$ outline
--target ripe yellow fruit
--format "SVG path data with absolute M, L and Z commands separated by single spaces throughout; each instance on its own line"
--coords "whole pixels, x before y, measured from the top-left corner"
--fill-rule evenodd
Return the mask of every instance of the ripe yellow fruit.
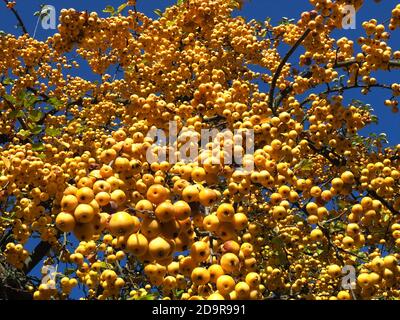
M 261 26 L 234 13 L 235 1 L 239 10 L 245 0 L 194 0 L 168 8 L 158 20 L 133 11 L 136 0 L 127 0 L 130 12 L 103 17 L 94 12 L 65 9 L 60 12 L 58 31 L 44 42 L 31 37 L 8 34 L 0 37 L 0 208 L 0 235 L 11 233 L 12 237 L 1 237 L 1 264 L 23 271 L 29 254 L 27 246 L 36 237 L 50 249 L 41 255 L 41 264 L 50 264 L 58 254 L 60 263 L 72 263 L 74 270 L 64 277 L 26 288 L 35 300 L 67 299 L 78 282 L 86 289 L 84 299 L 108 300 L 125 298 L 142 299 L 154 294 L 160 299 L 211 300 L 263 299 L 273 293 L 300 300 L 400 299 L 400 190 L 400 146 L 364 137 L 361 132 L 374 120 L 369 109 L 358 106 L 347 89 L 358 88 L 366 96 L 374 86 L 389 90 L 383 104 L 399 112 L 400 82 L 380 83 L 374 75 L 399 66 L 400 52 L 390 46 L 391 32 L 400 27 L 400 3 L 392 11 L 387 26 L 372 18 L 362 23 L 366 36 L 357 38 L 357 43 L 345 37 L 335 39 L 335 29 L 341 29 L 343 6 L 351 3 L 358 11 L 366 1 L 310 0 L 312 9 L 301 14 L 297 22 L 274 26 L 270 20 Z M 82 58 L 101 83 L 76 76 L 68 70 L 79 67 Z M 344 265 L 356 267 L 355 289 L 345 290 L 341 282 L 353 276 L 342 274 Z M 299 46 L 304 50 L 284 64 L 281 45 Z M 41 104 L 54 104 L 55 112 L 44 109 L 39 120 L 35 113 Z M 68 248 L 63 248 L 59 233 L 79 239 L 67 239 Z M 108 71 L 118 64 L 122 73 L 113 77 Z M 270 84 L 271 95 L 258 85 L 259 80 Z M 11 10 L 17 1 L 4 1 Z
M 191 175 L 192 180 L 197 183 L 200 183 L 204 181 L 206 177 L 206 171 L 201 167 L 197 167 L 192 170 Z
M 233 219 L 232 223 L 235 229 L 236 230 L 240 231 L 245 229 L 246 228 L 248 223 L 248 219 L 246 215 L 243 213 L 235 213 Z
M 225 298 L 220 294 L 216 292 L 214 293 L 213 293 L 206 299 L 209 300 L 225 300 Z
M 135 233 L 130 235 L 127 241 L 126 246 L 127 250 L 137 256 L 142 256 L 147 253 L 148 247 L 148 241 L 146 237 L 143 234 L 139 233 Z
M 331 183 L 333 188 L 340 191 L 342 188 L 344 183 L 342 179 L 338 178 L 334 178 Z
M 57 215 L 55 223 L 56 223 L 57 228 L 63 232 L 70 232 L 75 228 L 76 222 L 74 217 L 72 214 L 64 212 L 62 212 Z
M 367 288 L 371 286 L 371 281 L 370 277 L 368 273 L 361 273 L 357 278 L 357 283 L 363 288 Z
M 217 216 L 220 222 L 229 222 L 233 221 L 234 217 L 235 211 L 232 205 L 227 203 L 224 203 L 220 205 L 217 210 Z
M 337 296 L 338 299 L 341 300 L 352 300 L 351 294 L 349 292 L 345 291 L 340 291 Z
M 198 241 L 194 243 L 193 243 L 190 250 L 190 254 L 191 256 L 195 261 L 199 261 L 203 262 L 207 260 L 210 254 L 210 249 L 208 243 L 202 242 L 203 241 Z
M 187 202 L 195 202 L 199 201 L 199 190 L 197 186 L 195 185 L 189 185 L 183 189 L 182 194 L 182 199 Z
M 124 203 L 126 203 L 125 202 L 127 198 L 125 192 L 121 190 L 117 189 L 112 192 L 110 196 L 111 196 L 111 201 L 115 202 L 117 205 L 118 206 Z
M 354 175 L 353 173 L 349 171 L 346 171 L 342 173 L 340 178 L 341 178 L 343 182 L 347 184 L 351 184 L 354 183 L 355 180 Z
M 74 212 L 74 216 L 77 222 L 82 223 L 87 223 L 92 221 L 94 217 L 95 213 L 95 212 L 94 208 L 91 206 L 92 205 L 80 203 L 76 208 Z
M 235 287 L 235 291 L 239 300 L 248 299 L 250 294 L 250 287 L 246 282 L 240 281 L 242 282 L 238 282 Z
M 108 193 L 111 192 L 111 186 L 107 181 L 101 180 L 99 180 L 95 182 L 93 186 L 93 190 L 95 194 L 99 194 L 97 193 L 102 192 Z
M 212 264 L 208 269 L 208 270 L 210 274 L 210 280 L 211 282 L 216 283 L 219 277 L 223 275 L 224 273 L 224 271 L 222 267 L 218 264 Z
M 191 208 L 187 202 L 181 200 L 179 201 L 178 201 L 173 204 L 174 210 L 174 214 L 176 219 L 180 220 L 184 220 L 190 217 L 191 213 Z
M 153 239 L 152 239 L 149 244 L 149 252 L 151 256 L 155 259 L 163 259 L 167 258 L 171 253 L 172 255 L 172 250 L 173 248 L 170 243 L 163 238 L 161 237 L 157 237 Z
M 219 224 L 219 220 L 216 215 L 215 215 L 212 214 L 205 217 L 204 217 L 203 221 L 203 225 L 205 230 L 211 232 L 215 232 L 218 228 Z
M 198 285 L 202 285 L 207 284 L 210 280 L 210 275 L 209 271 L 205 268 L 201 267 L 197 267 L 192 271 L 191 275 L 191 279 L 194 284 Z
M 383 258 L 383 260 L 384 266 L 389 269 L 393 269 L 397 268 L 398 262 L 397 258 L 392 255 L 388 255 Z
M 77 223 L 73 231 L 74 234 L 78 240 L 83 241 L 87 241 L 91 240 L 95 232 L 93 224 L 89 223 Z
M 95 197 L 95 199 L 100 206 L 106 206 L 110 203 L 111 199 L 110 193 L 101 191 L 102 192 L 97 193 Z
M 94 193 L 92 189 L 88 187 L 83 187 L 79 189 L 78 188 L 76 195 L 76 197 L 79 203 L 83 204 L 87 204 L 91 202 L 94 198 L 95 197 Z
M 158 236 L 161 232 L 160 222 L 156 219 L 146 218 L 144 218 L 141 224 L 141 231 L 148 239 L 152 239 Z
M 327 273 L 332 277 L 335 278 L 340 276 L 342 271 L 341 269 L 338 265 L 334 264 L 333 265 L 329 265 L 327 269 Z
M 131 234 L 138 231 L 140 226 L 140 220 L 135 216 L 133 216 L 126 212 L 122 211 L 119 212 L 113 213 L 109 222 L 109 229 L 112 235 L 117 236 L 119 236 Z
M 217 280 L 216 285 L 218 292 L 225 296 L 226 295 L 227 295 L 234 290 L 235 290 L 235 281 L 231 276 L 227 275 L 221 275 Z
M 235 255 L 239 255 L 239 254 L 241 247 L 237 242 L 233 240 L 225 241 L 221 248 L 223 253 L 229 253 L 227 252 L 234 253 Z
M 166 222 L 172 220 L 175 216 L 175 207 L 171 202 L 167 201 L 161 203 L 156 207 L 155 212 L 155 214 L 158 220 L 162 222 Z
M 78 201 L 77 197 L 74 195 L 66 195 L 62 198 L 61 203 L 61 209 L 67 212 L 73 212 L 74 210 L 77 206 L 79 202 Z
M 146 199 L 141 199 L 136 203 L 135 210 L 138 217 L 143 218 L 148 217 L 154 210 L 153 203 Z
M 146 195 L 148 200 L 155 204 L 159 204 L 168 199 L 168 192 L 164 186 L 158 184 L 154 184 L 148 188 Z
M 240 263 L 238 256 L 232 253 L 226 253 L 221 257 L 220 262 L 220 263 L 225 272 L 231 273 L 232 272 L 236 271 L 239 267 L 239 261 Z
M 274 219 L 284 219 L 287 215 L 287 211 L 285 207 L 281 206 L 275 206 L 272 214 Z
M 324 235 L 323 234 L 322 230 L 318 229 L 313 229 L 310 234 L 310 239 L 313 241 L 320 241 L 322 240 Z
M 207 207 L 211 206 L 217 201 L 218 197 L 217 193 L 214 190 L 207 188 L 203 189 L 199 192 L 199 201 L 203 206 Z
M 261 278 L 259 274 L 255 272 L 251 272 L 247 274 L 245 278 L 245 282 L 251 287 L 249 288 L 255 289 L 253 288 L 258 288 L 261 282 Z

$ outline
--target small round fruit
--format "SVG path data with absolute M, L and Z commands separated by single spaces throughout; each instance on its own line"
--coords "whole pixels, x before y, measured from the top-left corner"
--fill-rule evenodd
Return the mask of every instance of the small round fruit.
M 77 222 L 82 223 L 87 223 L 92 221 L 95 214 L 95 212 L 94 208 L 90 205 L 81 203 L 76 208 L 74 212 L 74 216 Z
M 148 241 L 146 237 L 143 234 L 139 233 L 135 233 L 130 235 L 127 241 L 126 246 L 127 250 L 137 256 L 142 256 L 147 252 L 148 248 Z
M 63 212 L 62 212 L 57 215 L 55 223 L 56 223 L 57 228 L 63 232 L 70 232 L 75 228 L 76 222 L 74 216 L 71 214 Z
M 135 216 L 130 215 L 129 213 L 122 211 L 113 214 L 109 222 L 109 228 L 112 235 L 116 236 L 120 236 L 124 235 L 131 234 L 138 231 L 140 226 L 140 220 Z
M 66 195 L 62 198 L 61 202 L 61 206 L 62 210 L 69 212 L 73 212 L 75 208 L 76 208 L 78 204 L 78 200 L 76 196 L 72 195 Z
M 216 286 L 218 291 L 223 295 L 227 295 L 235 289 L 235 281 L 231 276 L 227 275 L 222 275 L 217 279 Z
M 190 217 L 191 213 L 191 208 L 187 202 L 181 200 L 176 202 L 172 205 L 174 206 L 175 218 L 179 220 L 184 220 L 189 217 Z
M 233 221 L 234 217 L 235 211 L 232 205 L 227 203 L 224 203 L 220 205 L 217 210 L 217 216 L 220 222 L 229 222 Z
M 92 189 L 88 187 L 83 187 L 79 189 L 78 189 L 76 194 L 77 200 L 80 202 L 78 203 L 86 204 L 90 203 L 94 198 L 95 197 L 94 193 Z
M 232 253 L 226 253 L 221 257 L 220 262 L 220 263 L 225 272 L 232 272 L 236 271 L 239 267 L 239 257 Z
M 209 271 L 205 268 L 201 267 L 198 267 L 192 270 L 191 279 L 194 284 L 198 285 L 202 285 L 207 284 L 210 280 L 210 275 Z
M 161 237 L 157 237 L 150 241 L 149 246 L 149 252 L 151 256 L 155 259 L 164 259 L 168 257 L 171 253 L 172 249 L 171 244 L 163 238 Z
M 148 188 L 146 195 L 148 200 L 155 204 L 159 204 L 168 199 L 168 192 L 166 188 L 159 184 L 154 184 Z

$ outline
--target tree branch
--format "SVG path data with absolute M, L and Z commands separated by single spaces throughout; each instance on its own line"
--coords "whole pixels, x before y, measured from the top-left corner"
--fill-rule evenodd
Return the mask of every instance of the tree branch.
M 10 10 L 11 10 L 18 21 L 20 26 L 21 26 L 22 30 L 24 34 L 28 34 L 28 32 L 22 19 L 18 12 L 13 8 L 10 8 Z M 9 1 L 5 0 L 3 0 L 3 1 L 7 6 Z
M 269 98 L 268 105 L 272 110 L 274 114 L 276 111 L 274 108 L 274 94 L 277 82 L 285 65 L 291 56 L 295 51 L 301 44 L 309 34 L 311 31 L 311 29 L 306 29 L 306 30 L 303 34 L 296 42 L 291 48 L 286 55 L 285 55 L 277 69 L 272 80 L 270 89 L 269 94 Z

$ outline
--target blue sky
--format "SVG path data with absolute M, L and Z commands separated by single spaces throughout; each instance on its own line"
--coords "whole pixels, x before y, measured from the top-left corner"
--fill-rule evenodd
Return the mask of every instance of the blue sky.
M 311 10 L 311 6 L 307 0 L 247 0 L 242 11 L 234 14 L 243 16 L 249 19 L 253 19 L 264 21 L 267 17 L 271 18 L 273 24 L 277 24 L 284 17 L 297 19 L 303 11 Z M 399 114 L 393 114 L 388 107 L 383 106 L 383 101 L 387 97 L 387 93 L 375 88 L 369 96 L 365 97 L 354 90 L 347 92 L 348 102 L 352 99 L 359 99 L 371 105 L 379 119 L 378 125 L 371 125 L 362 131 L 365 135 L 369 133 L 387 133 L 390 144 L 400 144 Z M 24 21 L 29 33 L 33 34 L 37 21 L 34 12 L 38 11 L 40 4 L 54 5 L 58 13 L 63 8 L 74 8 L 78 10 L 96 11 L 103 15 L 102 10 L 108 5 L 118 7 L 123 1 L 98 0 L 94 1 L 62 0 L 54 0 L 45 2 L 33 0 L 17 0 L 17 8 Z M 382 1 L 379 5 L 370 0 L 365 0 L 366 4 L 357 14 L 356 30 L 343 30 L 335 34 L 339 38 L 344 36 L 354 40 L 363 33 L 361 22 L 375 17 L 380 23 L 390 18 L 390 12 L 398 2 L 393 0 Z M 154 9 L 162 9 L 176 2 L 176 0 L 137 0 L 137 9 L 155 18 Z M 21 33 L 15 28 L 16 20 L 10 10 L 6 9 L 4 3 L 0 1 L 0 30 L 14 34 Z M 400 70 L 395 70 L 389 73 L 378 73 L 378 80 L 383 83 L 391 83 L 399 80 Z M 400 49 L 400 29 L 392 34 L 390 41 L 393 51 Z M 39 26 L 36 33 L 36 38 L 45 39 L 57 31 L 54 30 L 45 30 Z M 88 79 L 95 79 L 87 68 L 82 68 L 80 76 Z M 28 247 L 33 247 L 37 242 L 31 242 Z M 38 268 L 32 273 L 37 274 Z

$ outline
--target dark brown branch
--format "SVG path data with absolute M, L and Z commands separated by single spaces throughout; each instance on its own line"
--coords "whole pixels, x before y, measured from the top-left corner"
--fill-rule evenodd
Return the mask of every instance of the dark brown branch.
M 28 130 L 28 127 L 24 119 L 20 117 L 18 117 L 16 118 L 18 122 L 19 122 L 21 126 L 24 130 Z M 10 109 L 14 111 L 16 110 L 11 102 L 4 98 L 3 98 L 6 102 L 10 108 Z
M 35 248 L 31 255 L 29 262 L 24 269 L 25 274 L 29 274 L 42 259 L 48 253 L 52 246 L 49 242 L 41 241 Z
M 28 34 L 28 32 L 22 19 L 18 12 L 13 8 L 10 8 L 10 10 L 11 10 L 18 21 L 20 26 L 21 26 L 22 30 L 24 34 Z M 3 1 L 7 6 L 9 1 L 5 0 L 3 0 Z
M 282 101 L 293 91 L 293 85 L 289 86 L 279 94 L 275 100 L 275 107 L 279 106 Z M 335 62 L 334 66 L 333 67 L 334 69 L 345 68 L 357 63 L 356 59 L 351 59 L 351 60 L 339 62 Z M 391 67 L 400 68 L 400 60 L 391 60 L 388 62 L 388 66 Z M 313 74 L 311 70 L 306 70 L 299 74 L 303 78 L 311 78 Z M 309 101 L 310 100 L 306 100 L 301 104 L 303 105 Z M 358 88 L 357 80 L 356 78 L 355 81 Z
M 295 51 L 301 44 L 309 34 L 311 31 L 311 29 L 306 29 L 306 30 L 303 34 L 296 42 L 291 48 L 286 55 L 285 55 L 277 69 L 272 80 L 270 89 L 269 94 L 269 100 L 268 104 L 269 106 L 273 111 L 275 114 L 275 110 L 273 105 L 274 103 L 274 94 L 277 82 L 285 65 L 291 56 Z
M 338 62 L 332 67 L 335 68 L 339 68 L 348 67 L 356 63 L 359 63 L 355 60 L 357 59 L 350 59 L 350 60 Z M 400 60 L 399 60 L 391 59 L 393 60 L 389 60 L 388 65 L 390 67 L 399 67 L 400 69 Z

